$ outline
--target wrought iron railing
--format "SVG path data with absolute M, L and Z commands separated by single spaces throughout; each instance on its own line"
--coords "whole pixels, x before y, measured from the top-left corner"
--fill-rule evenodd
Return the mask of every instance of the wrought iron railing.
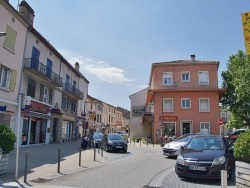
M 30 69 L 34 70 L 38 72 L 47 78 L 48 78 L 59 85 L 62 86 L 62 79 L 59 75 L 54 72 L 49 68 L 38 60 L 34 58 L 25 58 L 24 67 L 24 69 Z
M 187 90 L 191 89 L 198 90 L 211 90 L 224 88 L 225 89 L 227 88 L 225 83 L 222 86 L 222 82 L 215 82 L 217 81 L 207 83 L 195 82 L 178 82 L 176 81 L 169 85 L 165 85 L 161 82 L 152 82 L 149 86 L 150 89 L 162 89 L 179 90 Z
M 63 91 L 67 91 L 75 95 L 81 99 L 83 99 L 83 92 L 82 92 L 76 88 L 76 87 L 69 83 L 64 83 L 62 87 L 63 89 Z

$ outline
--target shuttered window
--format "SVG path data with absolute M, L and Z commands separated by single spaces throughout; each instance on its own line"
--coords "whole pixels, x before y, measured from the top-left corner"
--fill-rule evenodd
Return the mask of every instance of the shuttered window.
M 5 47 L 14 52 L 15 52 L 15 47 L 17 32 L 12 28 L 8 25 L 6 27 L 6 32 L 4 44 Z

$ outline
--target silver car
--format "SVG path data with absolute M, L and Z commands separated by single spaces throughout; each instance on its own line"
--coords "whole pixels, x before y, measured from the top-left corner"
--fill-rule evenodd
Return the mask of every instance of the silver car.
M 170 157 L 176 157 L 180 154 L 181 150 L 181 146 L 183 146 L 187 144 L 195 135 L 198 135 L 194 133 L 190 133 L 179 137 L 173 141 L 170 142 L 165 144 L 163 148 L 163 155 Z

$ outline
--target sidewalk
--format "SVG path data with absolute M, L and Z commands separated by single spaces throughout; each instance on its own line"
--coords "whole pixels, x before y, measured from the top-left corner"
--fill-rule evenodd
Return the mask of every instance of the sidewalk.
M 103 158 L 101 155 L 101 150 L 96 149 L 95 161 L 94 158 L 94 149 L 81 150 L 81 164 L 79 167 L 80 155 L 80 147 L 81 139 L 71 142 L 66 142 L 53 144 L 33 145 L 35 146 L 20 147 L 19 152 L 19 162 L 18 179 L 15 183 L 16 159 L 16 150 L 13 150 L 9 155 L 8 173 L 6 175 L 0 176 L 0 187 L 25 187 L 32 186 L 36 183 L 47 181 L 58 176 L 61 176 L 93 166 L 101 164 L 108 162 L 107 156 L 105 156 L 105 152 L 103 152 Z M 24 179 L 25 161 L 26 153 L 28 154 L 27 179 L 27 183 L 24 183 Z M 58 173 L 58 162 L 59 148 L 60 150 L 60 173 Z

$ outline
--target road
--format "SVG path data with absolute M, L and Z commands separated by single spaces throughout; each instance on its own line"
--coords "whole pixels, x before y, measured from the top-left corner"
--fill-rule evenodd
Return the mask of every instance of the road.
M 96 188 L 123 188 L 121 187 L 128 188 L 141 188 L 148 184 L 157 174 L 175 165 L 175 159 L 171 159 L 165 158 L 162 154 L 162 147 L 150 147 L 130 147 L 126 154 L 122 153 L 106 153 L 109 157 L 111 159 L 108 163 L 90 168 L 85 169 L 81 171 L 56 178 L 44 184 L 45 185 L 50 187 L 57 186 L 73 187 Z

